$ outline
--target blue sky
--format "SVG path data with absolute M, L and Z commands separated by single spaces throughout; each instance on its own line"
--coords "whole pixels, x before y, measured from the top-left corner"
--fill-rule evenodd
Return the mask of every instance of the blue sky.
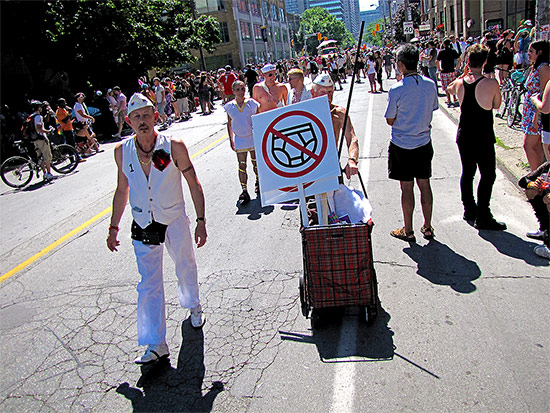
M 378 6 L 379 0 L 359 0 L 360 4 L 360 9 L 361 11 L 374 9 Z M 370 6 L 374 4 L 374 6 L 372 7 Z

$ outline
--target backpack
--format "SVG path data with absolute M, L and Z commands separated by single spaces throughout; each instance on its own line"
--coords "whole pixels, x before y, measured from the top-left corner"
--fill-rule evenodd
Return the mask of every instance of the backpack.
M 34 113 L 30 115 L 29 115 L 22 125 L 21 130 L 22 135 L 23 139 L 25 139 L 33 141 L 37 140 L 39 137 L 37 132 L 36 131 L 34 123 L 34 119 L 38 114 Z

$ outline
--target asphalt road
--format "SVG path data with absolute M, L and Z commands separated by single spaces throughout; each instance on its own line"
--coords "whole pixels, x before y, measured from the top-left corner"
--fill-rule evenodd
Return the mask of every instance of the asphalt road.
M 459 192 L 460 163 L 454 139 L 457 127 L 438 111 L 434 114 L 433 137 L 435 152 L 433 175 L 435 241 L 427 242 L 420 237 L 421 214 L 416 206 L 415 221 L 418 243 L 410 245 L 389 236 L 389 231 L 401 225 L 399 185 L 386 177 L 389 130 L 383 119 L 387 94 L 368 95 L 366 83 L 355 86 L 351 115 L 361 146 L 360 164 L 374 212 L 373 248 L 381 303 L 380 316 L 372 327 L 364 324 L 355 308 L 335 315 L 323 329 L 314 330 L 301 314 L 297 280 L 302 268 L 298 209 L 291 207 L 261 207 L 256 199 L 242 209 L 236 205 L 239 190 L 236 159 L 225 136 L 225 115 L 219 107 L 213 115 L 174 125 L 167 132 L 185 138 L 206 194 L 209 242 L 197 252 L 201 293 L 207 321 L 202 332 L 191 329 L 187 311 L 178 306 L 172 260 L 165 258 L 165 275 L 170 363 L 141 369 L 131 361 L 144 350 L 137 347 L 135 322 L 137 273 L 129 232 L 131 217 L 128 209 L 121 223 L 121 246 L 118 253 L 110 253 L 105 245 L 111 199 L 116 177 L 111 144 L 104 145 L 105 150 L 77 168 L 76 172 L 46 185 L 36 182 L 22 192 L 0 187 L 2 242 L 0 249 L 2 275 L 92 218 L 89 225 L 0 284 L 0 411 L 309 411 L 313 412 L 416 411 L 547 412 L 550 408 L 550 331 L 548 319 L 550 296 L 548 262 L 535 256 L 531 249 L 537 244 L 523 235 L 537 224 L 532 211 L 516 188 L 498 172 L 491 205 L 495 216 L 508 224 L 507 232 L 478 231 L 463 221 Z M 349 82 L 343 92 L 336 92 L 334 101 L 345 106 Z M 193 206 L 186 194 L 190 216 L 194 218 Z

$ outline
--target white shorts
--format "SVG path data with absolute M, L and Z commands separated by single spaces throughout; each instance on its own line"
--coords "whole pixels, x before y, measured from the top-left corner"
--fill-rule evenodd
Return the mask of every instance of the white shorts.
M 254 150 L 254 144 L 253 135 L 251 135 L 247 137 L 240 137 L 236 135 L 234 136 L 234 140 L 235 150 L 238 152 L 242 152 L 247 151 Z
M 550 144 L 550 132 L 548 131 L 542 131 L 542 142 L 545 144 Z

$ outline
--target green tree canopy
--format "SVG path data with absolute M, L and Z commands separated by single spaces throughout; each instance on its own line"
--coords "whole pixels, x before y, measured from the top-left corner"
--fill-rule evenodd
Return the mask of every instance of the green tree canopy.
M 388 28 L 384 26 L 384 20 L 385 19 L 381 18 L 377 20 L 368 24 L 365 28 L 363 38 L 363 42 L 369 45 L 377 46 L 381 47 L 383 44 L 382 38 L 386 37 L 386 31 Z M 377 32 L 376 35 L 373 35 L 373 31 L 375 31 L 375 25 L 380 24 L 384 31 L 380 32 Z
M 399 42 L 407 40 L 403 32 L 403 22 L 407 21 L 406 14 L 405 5 L 401 4 L 398 8 L 396 12 L 393 16 L 393 24 L 395 32 L 395 40 Z M 409 3 L 410 10 L 413 23 L 415 28 L 418 28 L 421 22 L 421 18 L 419 6 L 417 3 Z
M 214 18 L 203 15 L 193 19 L 191 0 L 136 0 L 68 1 L 54 0 L 50 1 L 17 1 L 1 2 L 2 28 L 2 60 L 22 64 L 27 67 L 33 95 L 37 96 L 47 88 L 48 79 L 44 79 L 46 73 L 63 71 L 69 76 L 72 92 L 87 87 L 104 87 L 116 83 L 122 86 L 135 87 L 137 77 L 154 68 L 168 68 L 196 60 L 189 51 L 201 47 L 208 52 L 213 51 L 220 40 L 219 23 Z M 3 102 L 7 76 L 16 72 L 13 65 L 7 68 L 2 64 L 2 90 Z
M 346 28 L 343 22 L 338 20 L 325 9 L 320 7 L 314 7 L 304 11 L 301 16 L 300 28 L 297 37 L 297 42 L 300 47 L 305 48 L 308 54 L 313 55 L 317 54 L 316 48 L 319 43 L 317 37 L 317 33 L 321 33 L 322 36 L 337 41 L 340 46 L 345 48 L 352 47 L 355 43 L 352 35 Z

